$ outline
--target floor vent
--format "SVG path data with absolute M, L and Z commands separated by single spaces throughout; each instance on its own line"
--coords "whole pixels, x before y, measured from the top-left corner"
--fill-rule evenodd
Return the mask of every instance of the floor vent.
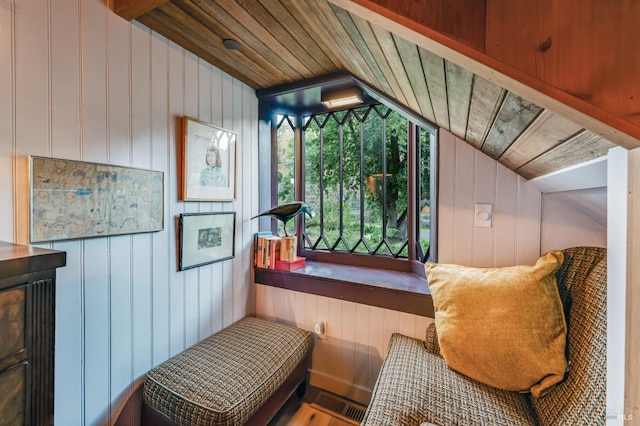
M 363 406 L 333 394 L 322 391 L 320 391 L 316 396 L 311 406 L 319 410 L 327 412 L 332 415 L 354 424 L 359 425 L 363 419 L 366 409 L 367 408 Z

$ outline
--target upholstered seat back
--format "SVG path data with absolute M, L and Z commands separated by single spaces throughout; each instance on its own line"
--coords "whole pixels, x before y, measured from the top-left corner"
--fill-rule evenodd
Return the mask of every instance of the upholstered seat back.
M 578 247 L 564 250 L 565 260 L 563 265 L 556 274 L 560 294 L 564 304 L 568 323 L 568 347 L 570 370 L 567 379 L 541 399 L 530 399 L 541 425 L 598 424 L 605 424 L 606 398 L 606 317 L 607 271 L 606 248 Z

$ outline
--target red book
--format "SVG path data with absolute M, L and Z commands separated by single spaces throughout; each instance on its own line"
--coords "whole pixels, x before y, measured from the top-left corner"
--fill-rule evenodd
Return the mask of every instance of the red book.
M 275 269 L 280 270 L 290 271 L 295 270 L 301 268 L 305 266 L 306 258 L 302 257 L 297 257 L 294 261 L 289 261 L 277 260 L 275 264 Z

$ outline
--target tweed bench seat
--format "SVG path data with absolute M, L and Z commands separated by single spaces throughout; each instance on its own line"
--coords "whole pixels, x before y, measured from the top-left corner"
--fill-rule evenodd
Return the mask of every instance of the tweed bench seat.
M 252 317 L 246 317 L 152 369 L 146 376 L 143 393 L 143 420 L 144 424 L 201 425 L 223 425 L 266 424 L 293 392 L 307 377 L 311 347 L 311 333 L 301 329 Z

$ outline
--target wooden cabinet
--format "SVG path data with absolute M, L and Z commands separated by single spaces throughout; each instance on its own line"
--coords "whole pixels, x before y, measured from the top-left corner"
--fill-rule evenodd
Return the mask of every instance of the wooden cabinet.
M 66 252 L 0 242 L 0 425 L 53 425 L 54 381 L 55 298 L 55 269 L 66 265 Z

